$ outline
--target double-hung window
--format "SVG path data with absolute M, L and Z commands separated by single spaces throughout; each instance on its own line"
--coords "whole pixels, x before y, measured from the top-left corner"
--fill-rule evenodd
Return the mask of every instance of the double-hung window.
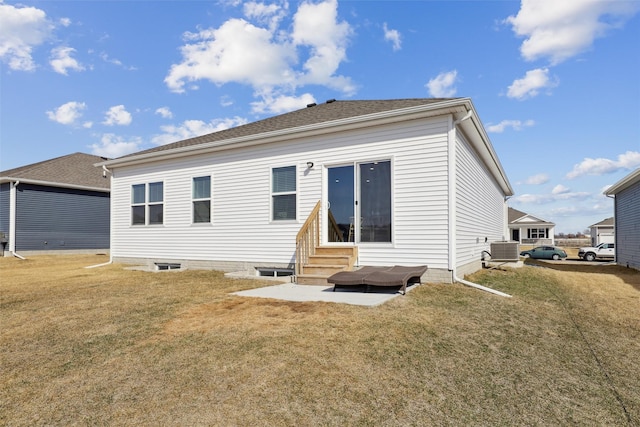
M 211 176 L 193 177 L 192 191 L 193 219 L 193 223 L 207 223 L 211 222 Z
M 163 209 L 164 205 L 163 200 L 164 196 L 163 189 L 163 182 L 155 182 L 147 184 L 136 184 L 132 186 L 131 196 L 132 216 L 132 225 L 152 225 L 163 224 Z
M 272 187 L 271 191 L 272 205 L 272 220 L 276 221 L 285 220 L 296 220 L 296 166 L 289 166 L 287 167 L 272 168 Z
M 548 229 L 544 228 L 540 228 L 538 229 L 534 228 L 529 230 L 529 232 L 530 238 L 537 239 L 547 238 L 548 236 Z

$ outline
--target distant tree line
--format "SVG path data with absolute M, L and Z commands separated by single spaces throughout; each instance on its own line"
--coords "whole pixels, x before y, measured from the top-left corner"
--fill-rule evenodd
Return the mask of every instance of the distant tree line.
M 582 232 L 572 233 L 566 233 L 560 232 L 562 233 L 555 234 L 555 238 L 558 239 L 565 239 L 586 238 L 590 238 L 590 231 L 591 230 L 587 229 Z

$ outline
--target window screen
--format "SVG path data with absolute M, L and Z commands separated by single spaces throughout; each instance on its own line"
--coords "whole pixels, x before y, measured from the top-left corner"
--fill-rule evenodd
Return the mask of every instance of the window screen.
M 272 169 L 272 220 L 296 220 L 296 166 L 286 167 L 276 168 Z

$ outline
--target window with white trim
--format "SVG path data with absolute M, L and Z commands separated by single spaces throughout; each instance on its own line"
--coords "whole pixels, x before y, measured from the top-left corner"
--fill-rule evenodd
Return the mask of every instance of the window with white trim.
M 163 182 L 154 182 L 147 184 L 138 184 L 132 185 L 131 197 L 132 215 L 132 225 L 152 225 L 163 224 Z
M 192 197 L 193 223 L 207 223 L 211 222 L 211 176 L 203 176 L 201 177 L 194 177 L 192 187 Z
M 529 230 L 529 238 L 536 239 L 548 238 L 548 229 L 546 228 L 540 228 L 538 229 L 534 228 Z
M 296 205 L 297 201 L 296 186 L 296 166 L 289 166 L 287 167 L 272 168 L 272 187 L 271 191 L 272 207 L 272 220 L 276 221 L 285 220 L 296 220 Z

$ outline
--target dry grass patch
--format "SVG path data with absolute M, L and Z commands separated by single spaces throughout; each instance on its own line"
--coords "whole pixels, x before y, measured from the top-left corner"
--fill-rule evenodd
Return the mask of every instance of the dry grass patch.
M 258 286 L 258 281 L 228 279 L 216 271 L 190 271 L 154 273 L 124 270 L 119 264 L 88 270 L 82 267 L 106 261 L 100 257 L 42 257 L 27 260 L 1 259 L 0 423 L 14 425 L 111 424 L 123 425 L 447 425 L 470 424 L 501 425 L 547 425 L 551 424 L 622 425 L 640 422 L 639 363 L 637 359 L 640 328 L 639 298 L 640 274 L 615 267 L 595 267 L 591 272 L 571 272 L 529 267 L 514 271 L 482 271 L 470 279 L 512 294 L 511 300 L 457 285 L 425 285 L 380 307 L 370 308 L 315 302 L 298 303 L 234 296 L 229 293 Z

